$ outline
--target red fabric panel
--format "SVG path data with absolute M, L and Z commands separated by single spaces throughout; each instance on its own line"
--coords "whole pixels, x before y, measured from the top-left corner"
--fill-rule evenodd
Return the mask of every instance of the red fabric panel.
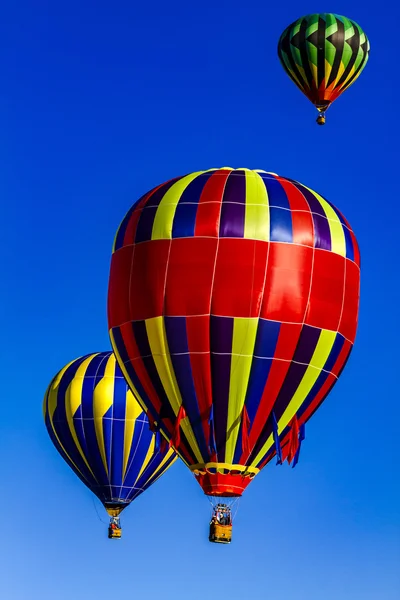
M 212 298 L 212 314 L 223 316 L 246 317 L 258 317 L 261 298 L 264 285 L 265 270 L 267 261 L 268 243 L 240 238 L 235 239 L 227 238 L 221 238 L 219 242 L 216 265 Z
M 134 246 L 135 250 L 133 256 L 132 272 L 130 280 L 130 320 L 142 320 L 163 315 L 164 294 L 169 248 L 171 240 L 151 240 Z
M 187 317 L 186 322 L 186 326 L 188 343 L 189 353 L 210 353 L 210 316 L 206 314 L 201 316 L 195 316 Z M 209 355 L 207 360 L 210 360 Z
M 290 422 L 291 431 L 290 429 L 289 443 L 289 447 L 288 460 L 289 464 L 291 463 L 298 449 L 299 445 L 299 426 L 296 414 Z
M 249 441 L 250 448 L 254 447 L 270 414 L 288 371 L 299 339 L 302 327 L 301 325 L 287 324 L 282 324 L 281 327 L 275 352 L 274 359 L 282 359 L 280 360 L 273 360 L 264 391 L 250 432 Z
M 218 237 L 220 220 L 221 206 L 226 181 L 231 172 L 226 170 L 218 170 L 207 181 L 200 196 L 196 219 L 194 236 Z
M 108 297 L 108 319 L 109 329 L 117 327 L 130 320 L 129 305 L 129 282 L 133 251 L 133 246 L 129 246 L 120 249 L 112 255 L 109 284 Z
M 165 306 L 165 316 L 203 315 L 210 312 L 210 300 L 218 242 L 217 239 L 193 238 L 179 238 L 172 240 L 167 272 Z
M 253 479 L 248 476 L 243 477 L 242 474 L 233 474 L 209 473 L 207 472 L 203 474 L 196 475 L 197 480 L 206 495 L 221 497 L 232 497 L 241 496 L 244 490 Z
M 242 416 L 242 452 L 246 455 L 246 459 L 250 453 L 249 436 L 248 433 L 250 425 L 250 420 L 245 406 L 243 407 Z
M 359 268 L 352 261 L 346 260 L 346 277 L 345 296 L 343 306 L 342 316 L 340 322 L 339 330 L 342 335 L 354 343 L 356 333 L 359 298 L 360 275 Z
M 175 449 L 179 449 L 181 438 L 180 432 L 180 428 L 181 420 L 186 417 L 186 413 L 184 408 L 183 405 L 181 405 L 178 412 L 173 432 L 173 436 L 171 438 L 169 443 L 169 447 L 174 447 Z
M 345 257 L 336 254 L 315 248 L 312 282 L 309 306 L 307 313 L 306 323 L 319 328 L 334 331 L 338 330 L 339 323 L 342 310 L 344 289 L 344 281 Z
M 278 179 L 286 193 L 292 213 L 293 239 L 293 243 L 313 247 L 314 245 L 314 228 L 312 216 L 308 203 L 299 189 L 289 181 L 278 177 Z
M 308 298 L 312 268 L 312 261 L 313 249 L 289 244 L 277 243 L 271 243 L 267 269 L 267 275 L 261 314 L 262 318 L 285 322 L 303 323 Z

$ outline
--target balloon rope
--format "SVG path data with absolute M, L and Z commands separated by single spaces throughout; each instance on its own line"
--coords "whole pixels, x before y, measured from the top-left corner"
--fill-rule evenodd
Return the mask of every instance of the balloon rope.
M 97 507 L 94 500 L 94 498 L 92 495 L 92 499 L 93 505 L 94 507 L 99 520 L 104 524 L 107 525 L 109 524 L 103 520 L 99 514 Z

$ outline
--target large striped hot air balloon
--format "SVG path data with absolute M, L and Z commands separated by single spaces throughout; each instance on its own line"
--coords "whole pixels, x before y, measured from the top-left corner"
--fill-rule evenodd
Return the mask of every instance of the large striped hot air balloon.
M 288 26 L 282 34 L 278 44 L 278 53 L 282 66 L 291 79 L 315 106 L 319 112 L 317 123 L 321 125 L 325 123 L 325 112 L 332 103 L 336 99 L 358 78 L 368 61 L 370 46 L 369 41 L 365 33 L 356 22 L 343 16 L 327 13 L 307 15 L 298 19 Z
M 112 352 L 101 352 L 84 356 L 71 362 L 54 377 L 47 390 L 43 405 L 46 428 L 55 447 L 67 463 L 88 488 L 100 499 L 110 516 L 109 537 L 121 537 L 119 513 L 161 476 L 177 458 L 175 452 L 162 445 L 156 448 L 156 435 L 150 431 L 148 418 L 129 389 Z
M 349 356 L 356 333 L 359 298 L 360 260 L 356 239 L 348 222 L 330 202 L 301 183 L 263 171 L 225 168 L 197 172 L 163 183 L 143 196 L 129 211 L 119 227 L 114 243 L 109 284 L 108 312 L 110 336 L 116 357 L 136 397 L 197 478 L 206 495 L 218 497 L 239 497 L 252 479 L 274 456 L 296 462 L 305 424 L 335 384 Z

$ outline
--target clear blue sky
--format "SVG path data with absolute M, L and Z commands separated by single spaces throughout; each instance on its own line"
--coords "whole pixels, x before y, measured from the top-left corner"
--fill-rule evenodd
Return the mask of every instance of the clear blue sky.
M 196 3 L 179 0 L 144 2 L 90 0 L 18 0 L 2 7 L 0 110 L 2 281 L 1 305 L 3 342 L 0 435 L 3 532 L 0 553 L 3 600 L 110 600 L 115 597 L 171 600 L 226 599 L 277 600 L 394 600 L 400 597 L 400 480 L 398 448 L 400 412 L 398 385 L 399 287 L 398 113 L 398 34 L 391 28 L 400 18 L 398 3 L 343 0 L 328 4 L 310 1 L 262 2 L 258 0 Z M 309 425 L 298 468 L 269 465 L 243 495 L 231 547 L 207 543 L 208 502 L 184 465 L 177 464 L 124 514 L 124 537 L 120 543 L 109 542 L 94 508 L 91 494 L 76 478 L 53 449 L 42 421 L 41 404 L 48 381 L 65 363 L 82 354 L 108 349 L 106 299 L 111 245 L 118 224 L 132 202 L 151 187 L 175 175 L 225 165 L 269 170 L 297 179 L 326 196 L 343 211 L 357 233 L 362 255 L 361 314 L 355 349 L 340 381 Z M 285 25 L 301 15 L 326 9 L 356 19 L 371 38 L 371 58 L 359 80 L 330 108 L 325 128 L 315 126 L 314 109 L 284 74 L 276 55 L 276 42 Z

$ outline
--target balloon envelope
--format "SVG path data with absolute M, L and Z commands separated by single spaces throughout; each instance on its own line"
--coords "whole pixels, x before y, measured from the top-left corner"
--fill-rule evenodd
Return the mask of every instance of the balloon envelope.
M 278 45 L 278 54 L 282 65 L 288 75 L 313 104 L 324 110 L 354 82 L 361 73 L 368 61 L 370 46 L 367 36 L 356 22 L 343 16 L 327 13 L 308 15 L 300 18 L 287 27 L 281 36 Z
M 207 495 L 237 496 L 275 453 L 274 432 L 275 421 L 283 449 L 289 444 L 294 416 L 299 427 L 310 418 L 337 380 L 350 353 L 356 333 L 359 296 L 359 251 L 353 232 L 342 214 L 322 196 L 297 182 L 268 172 L 225 168 L 193 173 L 164 183 L 143 196 L 126 215 L 116 235 L 111 264 L 108 311 L 110 335 L 117 359 L 134 393 L 193 472 Z
M 178 458 L 172 450 L 156 451 L 155 446 L 155 435 L 150 431 L 148 419 L 129 389 L 112 352 L 101 352 L 81 357 L 71 362 L 54 377 L 47 390 L 44 401 L 44 412 L 46 428 L 57 450 L 82 481 L 101 501 L 111 514 L 117 514 L 152 484 Z

